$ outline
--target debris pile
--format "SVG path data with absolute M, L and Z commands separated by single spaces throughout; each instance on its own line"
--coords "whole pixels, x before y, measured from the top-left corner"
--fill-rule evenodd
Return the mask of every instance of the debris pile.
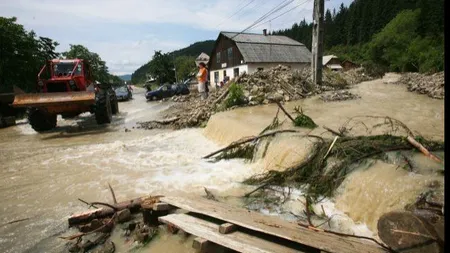
M 323 94 L 319 97 L 324 101 L 326 102 L 335 101 L 340 101 L 356 99 L 360 98 L 360 96 L 352 93 L 346 90 L 341 90 L 343 91 L 336 91 L 329 93 Z
M 149 129 L 160 128 L 173 128 L 177 129 L 189 127 L 199 127 L 204 126 L 212 114 L 219 111 L 229 110 L 242 106 L 249 106 L 265 104 L 276 102 L 284 102 L 295 100 L 330 91 L 335 91 L 349 88 L 349 86 L 368 79 L 362 68 L 344 72 L 335 72 L 328 70 L 324 70 L 322 85 L 318 86 L 313 85 L 311 79 L 311 69 L 307 68 L 300 70 L 293 70 L 288 66 L 279 65 L 279 66 L 266 70 L 262 70 L 251 74 L 244 74 L 232 80 L 223 87 L 209 93 L 209 97 L 205 100 L 201 100 L 199 94 L 193 93 L 186 96 L 177 96 L 170 99 L 178 103 L 165 112 L 166 118 L 163 120 L 144 122 L 139 122 L 139 128 Z M 237 84 L 239 92 L 243 96 L 239 98 L 240 103 L 229 103 L 230 98 L 237 95 L 232 91 L 230 93 L 230 86 L 235 90 L 236 85 L 232 86 L 233 83 Z M 336 95 L 343 100 L 357 98 L 357 96 L 349 93 Z
M 444 99 L 445 87 L 444 72 L 440 72 L 431 75 L 427 75 L 418 73 L 406 73 L 401 76 L 398 83 L 402 83 L 407 84 L 409 91 L 418 92 L 416 93 L 426 94 L 430 97 L 438 99 Z

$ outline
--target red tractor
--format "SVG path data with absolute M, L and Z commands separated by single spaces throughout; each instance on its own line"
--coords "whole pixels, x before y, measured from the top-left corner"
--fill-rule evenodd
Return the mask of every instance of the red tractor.
M 71 118 L 88 111 L 95 114 L 96 123 L 101 124 L 111 123 L 112 115 L 119 112 L 117 99 L 114 91 L 110 84 L 101 84 L 94 82 L 91 69 L 89 64 L 86 60 L 78 59 L 72 59 L 60 60 L 57 59 L 48 61 L 42 68 L 38 75 L 37 89 L 37 93 L 27 94 L 16 94 L 12 107 L 28 107 L 28 120 L 33 129 L 38 132 L 50 130 L 56 127 L 57 115 L 61 114 L 63 118 Z

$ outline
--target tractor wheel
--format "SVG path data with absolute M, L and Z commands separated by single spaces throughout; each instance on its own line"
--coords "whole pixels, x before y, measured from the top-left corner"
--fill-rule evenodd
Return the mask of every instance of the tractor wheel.
M 28 116 L 28 120 L 31 126 L 35 131 L 40 132 L 47 131 L 52 129 L 56 127 L 57 119 L 57 115 L 55 114 L 50 114 L 44 111 L 34 108 L 33 108 L 29 111 Z
M 102 94 L 98 93 L 98 96 L 95 107 L 95 117 L 97 124 L 102 124 L 111 123 L 112 119 L 112 107 L 110 99 L 110 96 L 105 92 Z
M 116 96 L 115 95 L 111 103 L 112 114 L 115 115 L 119 113 L 119 107 L 118 100 Z

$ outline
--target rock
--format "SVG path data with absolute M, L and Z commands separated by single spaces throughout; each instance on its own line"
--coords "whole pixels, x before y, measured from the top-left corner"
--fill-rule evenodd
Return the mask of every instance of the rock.
M 245 97 L 251 96 L 250 95 L 250 91 L 246 90 L 243 91 Z
M 290 99 L 289 95 L 285 95 L 284 97 L 284 101 L 290 101 Z
M 252 89 L 251 90 L 252 95 L 253 94 L 257 94 L 259 90 L 259 87 L 257 85 L 253 85 Z
M 122 223 L 130 220 L 131 218 L 131 213 L 129 209 L 124 209 L 122 210 L 117 212 L 117 214 L 116 219 L 118 223 Z
M 99 246 L 96 250 L 93 251 L 93 253 L 114 253 L 115 251 L 115 245 L 112 241 L 108 241 L 103 244 L 104 245 Z
M 345 91 L 337 91 L 326 94 L 321 95 L 321 99 L 326 102 L 333 101 L 340 101 L 356 99 L 360 98 L 360 96 L 358 95 L 356 95 L 344 90 Z

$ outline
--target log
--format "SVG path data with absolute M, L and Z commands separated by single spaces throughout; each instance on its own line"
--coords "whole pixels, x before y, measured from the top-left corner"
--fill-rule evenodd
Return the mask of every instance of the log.
M 261 138 L 262 138 L 274 135 L 279 133 L 292 132 L 290 133 L 297 132 L 296 130 L 285 129 L 287 130 L 280 130 L 274 131 L 267 133 L 254 137 L 250 137 L 243 140 L 231 143 L 231 144 L 224 148 L 218 150 L 203 157 L 203 159 L 206 159 L 211 157 L 217 154 L 230 149 L 234 148 L 243 144 L 257 140 Z
M 108 217 L 113 215 L 117 211 L 126 209 L 130 209 L 131 213 L 135 213 L 139 211 L 142 202 L 142 198 L 137 198 L 132 200 L 121 202 L 117 204 L 113 205 L 116 209 L 116 210 L 109 208 L 100 208 L 92 210 L 87 211 L 80 214 L 75 214 L 69 217 L 68 222 L 70 227 L 76 225 L 85 224 L 90 222 L 94 219 L 100 219 Z
M 226 91 L 215 100 L 212 105 L 213 106 L 219 102 L 225 97 L 228 95 L 229 91 L 229 86 Z
M 420 252 L 430 252 L 428 253 L 437 252 L 435 253 L 441 252 L 441 246 L 433 227 L 425 220 L 409 212 L 391 212 L 383 215 L 378 221 L 377 227 L 379 236 L 382 241 L 394 250 L 400 252 L 407 252 L 411 253 Z
M 278 106 L 285 114 L 294 124 L 295 122 L 294 118 L 292 118 L 292 117 L 285 109 L 281 104 L 279 101 L 275 101 Z
M 426 156 L 427 156 L 432 159 L 438 162 L 442 162 L 441 159 L 440 159 L 427 150 L 424 146 L 415 140 L 412 136 L 408 136 L 407 138 L 408 142 L 419 150 Z

